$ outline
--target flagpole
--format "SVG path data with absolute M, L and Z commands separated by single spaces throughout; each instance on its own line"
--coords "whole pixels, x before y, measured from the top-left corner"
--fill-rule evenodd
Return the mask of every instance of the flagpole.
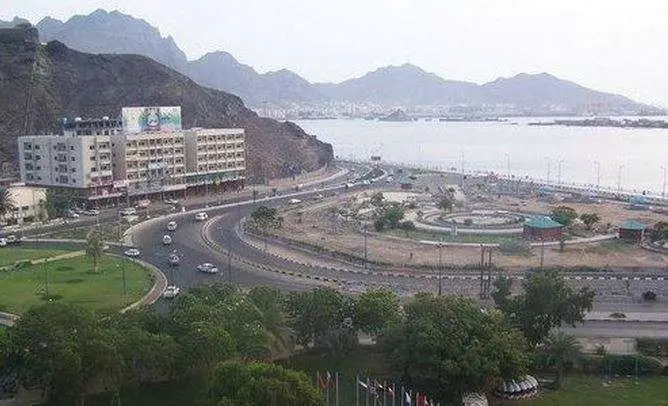
M 369 406 L 369 402 L 370 386 L 370 382 L 369 378 L 367 378 L 366 383 L 367 385 L 365 399 L 365 405 L 368 406 Z
M 400 397 L 401 401 L 401 406 L 405 405 L 405 389 L 403 385 L 401 387 L 401 393 Z
M 356 375 L 355 381 L 356 395 L 356 406 L 359 406 L 359 375 Z
M 335 379 L 336 379 L 335 384 L 335 406 L 339 406 L 339 372 L 336 372 Z
M 383 406 L 386 406 L 387 396 L 387 384 L 388 383 L 384 382 L 383 387 Z
M 327 372 L 326 379 L 327 388 L 326 386 L 326 405 L 329 406 L 330 406 L 330 379 L 331 375 L 328 370 Z
M 396 387 L 394 383 L 393 384 L 393 393 L 392 402 L 392 406 L 396 406 Z

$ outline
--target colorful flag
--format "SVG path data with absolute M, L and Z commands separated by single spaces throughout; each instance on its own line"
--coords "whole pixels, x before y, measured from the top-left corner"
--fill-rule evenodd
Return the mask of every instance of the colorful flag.
M 427 402 L 426 395 L 423 393 L 418 393 L 416 396 L 416 402 L 417 406 L 427 406 Z
M 410 390 L 405 391 L 404 406 L 411 406 L 412 404 L 412 394 Z

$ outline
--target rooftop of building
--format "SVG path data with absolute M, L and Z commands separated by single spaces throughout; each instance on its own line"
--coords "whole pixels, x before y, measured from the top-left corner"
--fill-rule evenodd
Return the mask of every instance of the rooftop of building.
M 547 229 L 560 228 L 565 227 L 560 223 L 555 221 L 548 216 L 535 216 L 525 221 L 524 225 L 528 227 L 542 229 Z
M 632 219 L 628 219 L 619 227 L 622 229 L 641 231 L 644 230 L 649 226 Z

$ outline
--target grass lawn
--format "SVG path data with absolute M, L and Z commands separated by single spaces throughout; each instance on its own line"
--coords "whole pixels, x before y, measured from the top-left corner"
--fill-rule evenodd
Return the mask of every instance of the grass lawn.
M 32 306 L 43 303 L 47 277 L 49 296 L 54 300 L 83 305 L 96 310 L 107 309 L 119 309 L 139 299 L 152 285 L 150 274 L 146 269 L 128 260 L 105 255 L 100 260 L 98 272 L 92 274 L 90 261 L 86 256 L 60 260 L 42 264 L 22 266 L 15 270 L 7 271 L 0 271 L 0 310 L 20 314 Z M 125 269 L 127 295 L 123 295 L 123 281 L 121 269 Z
M 388 229 L 380 234 L 388 234 L 404 238 L 408 238 L 416 240 L 427 240 L 448 242 L 469 243 L 485 243 L 489 244 L 494 243 L 500 243 L 511 240 L 514 241 L 520 240 L 525 241 L 523 237 L 519 235 L 504 235 L 482 234 L 460 234 L 456 236 L 453 236 L 448 233 L 442 233 L 431 231 L 416 229 L 418 230 L 410 231 L 407 236 L 405 231 L 398 229 Z
M 65 253 L 68 251 L 61 250 L 26 248 L 28 244 L 24 244 L 18 247 L 12 246 L 0 247 L 0 267 L 13 264 L 19 261 L 51 257 Z
M 613 380 L 609 385 L 605 386 L 603 381 L 600 377 L 586 376 L 568 376 L 561 390 L 541 393 L 537 398 L 521 401 L 492 403 L 500 405 L 535 406 L 574 406 L 578 405 L 595 406 L 621 406 L 632 405 L 655 406 L 668 406 L 668 377 L 662 377 L 640 378 L 637 383 L 632 378 L 621 378 Z

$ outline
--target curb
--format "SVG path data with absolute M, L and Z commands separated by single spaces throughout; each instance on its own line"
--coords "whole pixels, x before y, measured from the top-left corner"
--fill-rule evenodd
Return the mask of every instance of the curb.
M 154 280 L 153 286 L 151 288 L 142 298 L 120 310 L 120 313 L 123 314 L 130 310 L 146 305 L 150 305 L 156 302 L 162 295 L 165 291 L 168 283 L 167 278 L 163 272 L 157 267 L 144 261 L 132 258 L 128 258 L 121 255 L 113 254 L 107 254 L 115 257 L 125 259 L 127 259 L 150 270 Z

